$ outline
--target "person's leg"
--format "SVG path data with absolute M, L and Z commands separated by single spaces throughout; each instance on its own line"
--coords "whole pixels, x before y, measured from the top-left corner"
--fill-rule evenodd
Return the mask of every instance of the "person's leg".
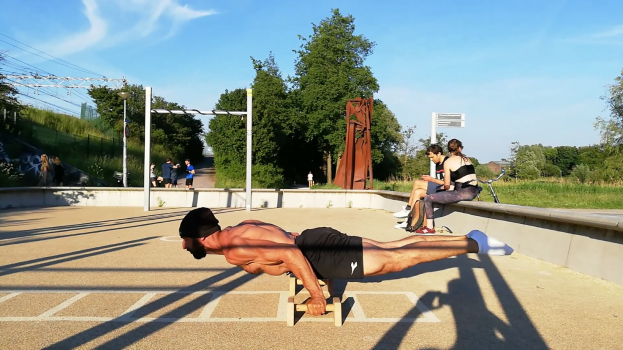
M 368 241 L 363 241 L 363 254 L 364 276 L 372 276 L 381 275 L 394 272 L 398 272 L 421 263 L 430 262 L 463 254 L 474 253 L 492 255 L 509 255 L 513 253 L 513 249 L 504 243 L 486 235 L 482 232 L 477 230 L 473 230 L 467 236 L 463 236 L 463 239 L 454 241 L 425 241 L 417 242 L 403 246 L 399 248 L 387 249 L 373 244 Z
M 419 200 L 420 200 L 425 197 L 427 193 L 426 189 L 419 188 L 415 190 L 409 200 L 409 206 L 412 207 L 414 206 L 416 201 Z
M 477 188 L 471 188 L 456 189 L 452 191 L 444 191 L 428 195 L 424 199 L 424 203 L 426 215 L 427 223 L 430 221 L 433 227 L 434 210 L 433 203 L 443 204 L 447 204 L 456 203 L 460 201 L 469 200 L 473 199 L 477 193 Z
M 399 211 L 394 213 L 394 217 L 399 218 L 404 218 L 408 217 L 409 213 L 415 202 L 425 196 L 428 183 L 427 181 L 419 180 L 414 181 L 412 190 L 407 206 Z M 403 224 L 395 226 L 403 229 L 407 226 L 402 227 Z
M 364 243 L 363 256 L 364 276 L 373 276 L 382 275 L 394 272 L 398 272 L 421 263 L 430 262 L 459 255 L 478 252 L 478 246 L 477 242 L 471 239 L 467 239 L 460 241 L 447 241 L 417 242 L 400 248 L 386 249 L 366 243 Z
M 446 236 L 442 235 L 436 236 L 424 236 L 414 235 L 402 239 L 393 241 L 385 242 L 376 241 L 371 239 L 366 238 L 362 238 L 363 242 L 382 248 L 386 249 L 390 249 L 399 248 L 414 243 L 428 241 L 428 242 L 441 241 L 462 241 L 467 240 L 467 236 Z

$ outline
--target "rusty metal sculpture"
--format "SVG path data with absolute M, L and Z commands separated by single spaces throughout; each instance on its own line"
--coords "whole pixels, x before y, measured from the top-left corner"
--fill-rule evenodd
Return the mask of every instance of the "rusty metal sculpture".
M 345 149 L 337 169 L 334 184 L 345 189 L 373 189 L 373 178 L 371 152 L 371 142 L 370 131 L 373 107 L 373 98 L 359 98 L 348 100 L 346 108 L 346 121 L 347 125 Z

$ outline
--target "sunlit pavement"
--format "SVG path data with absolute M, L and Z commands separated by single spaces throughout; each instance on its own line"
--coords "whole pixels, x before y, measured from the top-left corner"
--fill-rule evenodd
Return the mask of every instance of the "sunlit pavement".
M 288 287 L 288 276 L 249 275 L 216 255 L 198 261 L 181 248 L 177 229 L 183 216 L 189 209 L 156 209 L 146 213 L 140 208 L 65 207 L 61 208 L 0 211 L 0 349 L 76 348 L 211 349 L 490 349 L 623 349 L 623 287 L 519 254 L 503 257 L 493 257 L 471 254 L 414 267 L 398 274 L 349 282 L 338 281 L 337 289 L 343 291 L 343 327 L 334 327 L 331 313 L 320 317 L 303 316 L 294 327 L 286 327 L 285 298 Z M 340 209 L 261 209 L 247 212 L 242 209 L 214 209 L 223 226 L 235 224 L 245 219 L 257 219 L 277 224 L 287 230 L 298 232 L 310 227 L 329 226 L 349 234 L 385 241 L 407 237 L 407 232 L 395 229 L 396 220 L 390 213 L 380 210 Z

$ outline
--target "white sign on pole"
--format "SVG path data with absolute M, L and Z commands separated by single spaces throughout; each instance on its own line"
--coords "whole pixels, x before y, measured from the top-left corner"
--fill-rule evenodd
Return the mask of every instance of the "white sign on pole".
M 431 144 L 437 143 L 436 134 L 436 127 L 454 127 L 465 128 L 465 113 L 439 113 L 433 112 L 431 116 Z M 436 167 L 435 163 L 431 161 L 430 164 L 430 177 L 436 177 Z
M 465 114 L 461 113 L 436 113 L 436 127 L 458 127 L 462 128 L 465 127 Z

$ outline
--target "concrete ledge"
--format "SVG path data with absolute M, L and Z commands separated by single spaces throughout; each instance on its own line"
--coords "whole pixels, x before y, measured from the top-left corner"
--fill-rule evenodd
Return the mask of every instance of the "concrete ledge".
M 478 229 L 509 244 L 517 252 L 623 285 L 623 228 L 623 220 L 614 218 L 558 210 L 471 201 L 444 206 L 435 209 L 435 226 L 448 226 L 457 234 L 466 234 L 471 230 Z M 281 189 L 253 189 L 252 208 L 365 208 L 385 210 L 391 212 L 400 210 L 408 200 L 409 194 L 389 191 Z M 44 188 L 40 187 L 24 188 L 0 188 L 0 209 L 7 208 L 65 206 L 120 206 L 143 207 L 143 188 L 61 187 Z M 245 207 L 246 194 L 244 189 L 170 189 L 156 188 L 151 190 L 150 201 L 152 207 Z

